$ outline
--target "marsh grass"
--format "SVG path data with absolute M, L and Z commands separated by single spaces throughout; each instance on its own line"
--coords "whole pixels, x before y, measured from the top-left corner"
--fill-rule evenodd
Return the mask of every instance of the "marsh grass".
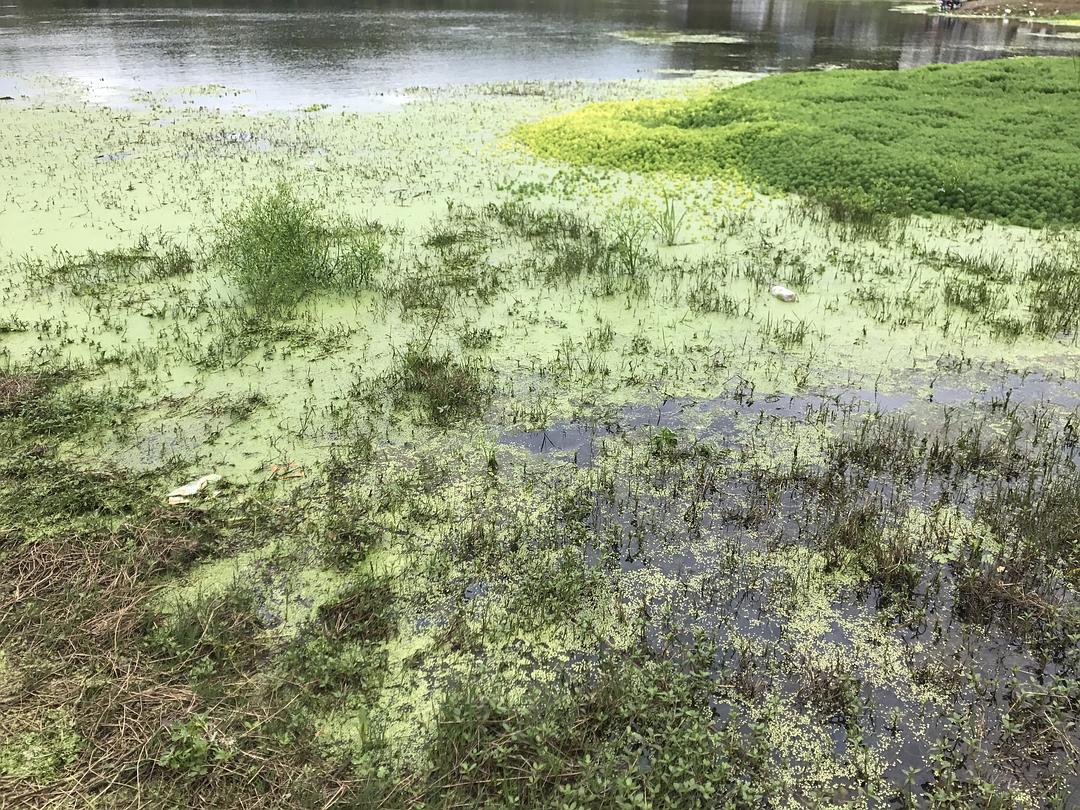
M 812 196 L 804 202 L 811 219 L 819 223 L 836 223 L 846 238 L 873 239 L 883 243 L 890 241 L 902 225 L 904 218 L 911 214 L 911 208 L 888 191 L 867 192 L 860 188 L 833 188 Z
M 75 295 L 90 295 L 102 293 L 106 288 L 120 284 L 141 284 L 164 281 L 185 276 L 195 270 L 195 259 L 188 249 L 165 236 L 151 237 L 144 234 L 133 247 L 78 255 L 60 254 L 50 261 L 25 260 L 20 264 L 26 281 L 33 288 L 47 288 L 60 284 L 68 286 Z
M 316 204 L 302 200 L 288 186 L 278 185 L 273 190 L 255 195 L 249 203 L 226 216 L 220 225 L 214 252 L 225 273 L 238 290 L 240 301 L 256 322 L 270 325 L 290 318 L 303 300 L 316 292 L 355 293 L 372 285 L 376 273 L 383 265 L 383 229 L 376 224 L 356 222 L 342 218 L 334 220 L 327 218 Z
M 240 422 L 248 419 L 257 412 L 271 405 L 271 398 L 261 390 L 251 390 L 246 393 L 219 399 L 207 404 L 206 410 L 209 414 L 226 416 L 234 422 Z
M 365 573 L 353 576 L 333 601 L 321 605 L 315 615 L 315 619 L 324 634 L 331 638 L 348 641 L 384 642 L 396 634 L 396 619 L 393 602 L 393 590 L 389 582 Z
M 528 240 L 538 240 L 542 242 L 555 239 L 580 240 L 593 229 L 586 219 L 576 213 L 559 208 L 547 209 L 537 209 L 528 205 L 524 201 L 512 198 L 498 204 L 492 203 L 485 208 L 487 216 L 495 220 L 503 227 L 519 236 Z
M 973 314 L 983 313 L 998 307 L 1000 298 L 991 282 L 981 278 L 975 280 L 959 277 L 953 277 L 946 280 L 943 288 L 945 304 L 956 306 Z
M 675 199 L 664 194 L 659 210 L 651 214 L 651 218 L 654 229 L 664 245 L 670 247 L 678 244 L 687 213 L 684 207 L 680 212 Z
M 439 274 L 427 265 L 418 263 L 412 267 L 405 269 L 400 274 L 388 279 L 381 289 L 383 296 L 389 300 L 396 300 L 399 304 L 403 314 L 417 313 L 422 315 L 426 311 L 440 311 L 447 303 L 447 291 Z
M 25 441 L 33 441 L 41 450 L 78 434 L 120 427 L 126 408 L 124 391 L 108 388 L 90 390 L 79 384 L 80 378 L 87 376 L 88 368 L 70 363 L 42 369 L 25 366 L 12 366 L 0 371 L 0 429 L 0 443 L 9 446 L 18 446 Z
M 655 255 L 647 248 L 649 232 L 649 216 L 642 207 L 631 203 L 625 203 L 616 208 L 609 216 L 606 224 L 609 235 L 608 244 L 615 257 L 616 268 L 621 275 L 631 278 L 636 278 L 648 268 L 656 264 Z
M 552 553 L 545 553 L 539 548 L 530 548 L 528 553 L 517 555 L 515 563 L 517 567 L 514 577 L 520 583 L 511 589 L 506 598 L 508 610 L 505 624 L 509 633 L 531 633 L 562 626 L 586 610 L 606 591 L 601 573 L 587 562 L 580 550 L 568 547 Z
M 649 243 L 655 227 L 654 219 L 644 207 L 631 201 L 625 201 L 611 210 L 601 223 L 595 224 L 580 215 L 560 209 L 535 209 L 519 200 L 510 200 L 498 205 L 489 205 L 485 210 L 487 217 L 532 245 L 535 253 L 528 259 L 528 267 L 544 281 L 567 283 L 582 279 L 590 280 L 594 295 L 603 296 L 625 293 L 640 297 L 649 290 L 650 274 L 660 269 L 661 262 Z M 671 224 L 678 230 L 683 219 L 677 217 Z
M 953 313 L 960 311 L 965 329 L 981 329 L 992 336 L 1009 341 L 1025 335 L 1041 338 L 1054 338 L 1075 342 L 1080 328 L 1073 303 L 1080 292 L 1078 250 L 1072 239 L 1051 235 L 1055 246 L 1045 254 L 1024 261 L 1002 256 L 989 256 L 981 252 L 964 255 L 954 251 L 918 251 L 920 262 L 940 276 L 936 286 L 941 295 L 928 296 L 913 289 L 918 273 L 913 274 L 907 288 L 889 290 L 883 285 L 860 284 L 847 295 L 875 321 L 905 327 L 918 323 L 934 322 L 944 335 L 952 334 L 958 320 Z
M 434 218 L 418 246 L 424 249 L 411 257 L 410 261 L 394 268 L 376 287 L 384 300 L 396 302 L 406 316 L 420 316 L 431 311 L 442 311 L 452 302 L 472 299 L 482 304 L 490 304 L 507 285 L 507 275 L 516 268 L 498 265 L 490 258 L 497 230 L 490 210 L 450 205 L 446 216 Z
M 467 350 L 481 350 L 489 348 L 495 340 L 495 336 L 492 330 L 487 327 L 479 327 L 467 326 L 459 333 L 458 338 L 460 345 Z
M 643 655 L 605 658 L 596 679 L 545 690 L 523 706 L 509 703 L 502 695 L 464 684 L 451 691 L 441 708 L 431 752 L 431 769 L 420 795 L 426 806 L 441 808 L 464 806 L 595 806 L 632 807 L 644 804 L 659 808 L 758 807 L 775 790 L 768 768 L 769 757 L 760 726 L 733 716 L 725 722 L 715 723 L 710 705 L 710 681 L 703 671 Z
M 1036 334 L 1053 336 L 1066 335 L 1075 338 L 1080 327 L 1080 307 L 1076 306 L 1080 295 L 1080 251 L 1074 247 L 1063 251 L 1061 256 L 1054 259 L 1032 262 L 1026 273 L 1025 293 L 1031 331 Z
M 944 262 L 965 274 L 992 282 L 1006 283 L 1014 281 L 1014 275 L 1007 262 L 1005 257 L 966 256 L 957 254 L 950 251 L 944 256 Z
M 466 246 L 477 251 L 483 250 L 490 239 L 491 233 L 487 225 L 483 211 L 464 206 L 450 206 L 445 218 L 436 222 L 423 240 L 423 245 L 441 253 L 456 249 L 461 249 Z
M 0 734 L 6 744 L 43 746 L 37 767 L 24 771 L 9 769 L 7 754 L 0 754 L 0 790 L 13 806 L 87 805 L 102 801 L 185 806 L 193 785 L 210 805 L 238 807 L 280 806 L 285 800 L 315 803 L 321 789 L 308 782 L 306 767 L 317 760 L 310 717 L 250 680 L 267 649 L 250 591 L 235 588 L 174 603 L 162 614 L 154 603 L 161 577 L 177 576 L 197 560 L 229 544 L 244 520 L 237 512 L 212 514 L 162 507 L 159 498 L 167 479 L 106 469 L 88 470 L 21 455 L 0 467 L 0 505 L 10 520 L 0 532 L 0 562 L 8 573 L 0 590 L 0 645 L 19 661 L 21 678 L 6 684 Z M 27 735 L 19 730 L 35 728 L 63 706 L 62 734 L 56 718 L 47 734 Z M 12 756 L 23 758 L 29 749 L 20 747 Z
M 726 289 L 707 278 L 702 278 L 690 289 L 687 300 L 688 305 L 693 312 L 702 314 L 711 313 L 719 313 L 731 317 L 748 317 L 751 302 L 748 300 L 736 300 Z
M 279 662 L 289 681 L 302 686 L 298 695 L 310 690 L 316 694 L 369 695 L 380 685 L 385 669 L 385 653 L 381 645 L 396 635 L 396 621 L 393 602 L 393 592 L 388 582 L 364 573 L 353 574 L 334 599 L 320 606 L 313 618 L 282 651 Z
M 46 393 L 46 381 L 41 375 L 26 371 L 4 371 L 0 376 L 0 417 L 20 416 L 26 408 L 30 407 Z M 54 372 L 51 377 L 61 376 Z
M 434 253 L 437 261 L 437 272 L 431 274 L 438 287 L 474 294 L 482 301 L 490 301 L 501 287 L 499 271 L 488 262 L 495 232 L 486 209 L 458 206 L 450 206 L 446 217 L 434 223 L 421 244 Z
M 378 505 L 346 492 L 345 487 L 334 483 L 331 477 L 329 485 L 328 502 L 332 509 L 317 547 L 322 562 L 335 569 L 347 571 L 360 563 L 382 538 L 383 530 L 378 521 Z
M 255 591 L 241 583 L 233 583 L 219 593 L 197 593 L 191 597 L 178 600 L 167 606 L 163 615 L 148 634 L 148 644 L 152 654 L 169 661 L 169 665 L 188 672 L 190 681 L 200 692 L 217 678 L 236 679 L 252 675 L 264 649 L 261 633 L 263 626 L 256 616 L 257 601 Z M 211 693 L 205 697 L 217 697 Z
M 361 384 L 356 391 L 364 398 L 378 400 L 388 391 L 394 408 L 415 408 L 427 421 L 439 425 L 446 425 L 461 419 L 475 418 L 482 414 L 490 401 L 493 391 L 489 373 L 474 360 L 456 357 L 448 351 L 440 352 L 433 349 L 428 341 L 411 341 L 404 350 L 395 356 L 394 368 L 387 374 L 375 381 Z
M 779 321 L 768 321 L 765 325 L 763 331 L 764 339 L 774 344 L 783 350 L 791 350 L 804 344 L 810 334 L 810 326 L 805 320 L 785 318 Z
M 862 682 L 840 655 L 831 660 L 823 663 L 808 661 L 800 674 L 799 699 L 808 702 L 827 722 L 836 722 L 853 732 L 857 729 L 864 705 L 861 694 Z
M 568 282 L 582 277 L 589 278 L 601 278 L 613 275 L 614 267 L 612 251 L 596 234 L 590 234 L 580 239 L 566 238 L 548 243 L 548 249 L 536 261 L 540 275 L 546 280 Z

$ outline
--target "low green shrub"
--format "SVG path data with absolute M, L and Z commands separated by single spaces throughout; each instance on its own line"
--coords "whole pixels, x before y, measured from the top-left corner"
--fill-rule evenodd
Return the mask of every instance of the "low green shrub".
M 255 196 L 251 202 L 225 217 L 219 229 L 216 253 L 229 278 L 238 288 L 241 300 L 257 319 L 270 322 L 289 318 L 302 300 L 316 291 L 353 292 L 371 285 L 374 274 L 383 264 L 383 234 L 380 226 L 343 219 L 334 221 L 325 218 L 316 205 L 300 199 L 288 186 L 279 185 L 271 191 Z

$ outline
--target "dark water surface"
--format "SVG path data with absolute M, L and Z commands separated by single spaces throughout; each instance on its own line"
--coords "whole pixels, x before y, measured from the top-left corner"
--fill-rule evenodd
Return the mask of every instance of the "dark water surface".
M 891 68 L 1019 54 L 1080 53 L 1080 40 L 1057 37 L 1051 25 L 905 15 L 891 9 L 891 0 L 681 0 L 371 0 L 280 3 L 58 2 L 0 0 L 0 75 L 0 92 L 14 87 L 10 74 L 57 74 L 92 82 L 103 100 L 118 99 L 133 90 L 217 83 L 247 90 L 241 103 L 287 108 L 318 101 L 358 108 L 408 87 L 527 79 L 601 79 L 665 75 L 684 70 L 782 71 L 830 65 Z M 740 41 L 642 44 L 613 37 L 613 32 L 647 29 L 738 37 Z

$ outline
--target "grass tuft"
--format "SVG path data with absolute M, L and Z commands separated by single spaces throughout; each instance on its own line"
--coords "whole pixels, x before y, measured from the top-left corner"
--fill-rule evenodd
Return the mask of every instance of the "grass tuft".
M 326 218 L 315 204 L 301 200 L 288 186 L 279 185 L 272 190 L 256 196 L 250 203 L 227 216 L 220 227 L 216 248 L 216 254 L 230 280 L 236 285 L 242 302 L 256 319 L 270 323 L 290 318 L 299 304 L 308 296 L 319 291 L 352 293 L 370 286 L 375 273 L 383 264 L 383 232 L 379 226 L 342 219 L 334 221 Z
M 491 398 L 490 386 L 481 367 L 474 361 L 456 358 L 449 352 L 437 353 L 428 346 L 413 342 L 397 357 L 396 368 L 385 382 L 392 392 L 395 407 L 415 406 L 431 422 L 442 425 L 464 418 L 476 418 L 483 412 Z

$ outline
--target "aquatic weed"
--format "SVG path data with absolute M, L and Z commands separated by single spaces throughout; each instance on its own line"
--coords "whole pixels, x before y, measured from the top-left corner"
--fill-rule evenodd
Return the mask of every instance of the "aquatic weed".
M 280 184 L 270 191 L 256 194 L 249 203 L 226 216 L 220 226 L 215 247 L 215 254 L 229 278 L 237 286 L 241 301 L 258 321 L 269 325 L 289 318 L 303 299 L 316 291 L 355 292 L 370 286 L 383 261 L 381 228 L 373 224 L 327 219 L 314 203 L 301 200 L 287 185 Z
M 1080 202 L 1076 195 L 1079 120 L 1060 118 L 1064 110 L 1076 117 L 1078 89 L 1069 59 L 1032 57 L 931 66 L 900 72 L 842 70 L 778 75 L 695 98 L 595 104 L 575 112 L 519 127 L 515 136 L 543 157 L 623 169 L 750 179 L 770 191 L 794 192 L 825 201 L 836 216 L 863 224 L 896 211 L 964 215 L 1035 227 L 1080 222 Z M 1039 154 L 1040 161 L 1017 161 L 1014 155 Z

